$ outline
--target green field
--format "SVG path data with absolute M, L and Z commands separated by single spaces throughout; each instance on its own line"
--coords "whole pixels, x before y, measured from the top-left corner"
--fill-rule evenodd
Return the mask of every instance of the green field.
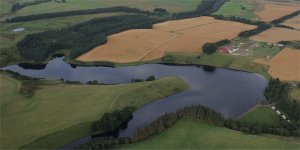
M 253 4 L 248 3 L 244 1 L 238 0 L 232 0 L 228 2 L 227 2 L 215 13 L 214 14 L 218 15 L 222 15 L 227 17 L 234 16 L 243 18 L 248 19 L 254 19 L 258 17 L 253 13 L 253 8 L 256 6 L 253 6 Z
M 272 125 L 276 125 L 280 124 L 280 119 L 279 115 L 277 115 L 275 111 L 270 108 L 272 107 L 266 106 L 256 106 L 255 108 L 243 115 L 240 119 L 241 121 L 250 122 L 257 122 L 263 124 Z
M 201 2 L 201 0 L 67 0 L 67 2 L 66 3 L 62 3 L 50 2 L 26 7 L 16 12 L 9 15 L 7 15 L 7 17 L 18 16 L 23 16 L 27 15 L 44 13 L 57 12 L 75 10 L 92 9 L 96 8 L 100 8 L 116 6 L 125 6 L 142 9 L 142 10 L 146 10 L 153 11 L 153 9 L 158 7 L 167 9 L 170 12 L 179 12 L 191 10 L 195 10 L 197 7 Z M 11 5 L 10 5 L 6 3 L 10 0 L 0 0 L 2 1 L 6 1 L 5 4 L 7 4 L 8 5 L 3 6 L 3 9 L 8 10 L 10 9 Z
M 5 74 L 0 74 L 1 100 L 1 149 L 13 149 L 21 147 L 28 144 L 38 146 L 34 148 L 55 148 L 71 141 L 87 135 L 92 121 L 99 119 L 105 112 L 109 112 L 116 109 L 120 109 L 127 106 L 134 106 L 138 107 L 150 102 L 182 91 L 188 88 L 188 84 L 179 78 L 164 78 L 154 81 L 148 82 L 114 85 L 76 85 L 64 84 L 58 81 L 43 81 L 33 97 L 28 98 L 20 94 L 20 89 L 25 89 L 19 80 L 9 77 Z M 28 82 L 27 85 L 33 85 Z
M 143 141 L 134 144 L 128 145 L 121 147 L 123 149 L 298 149 L 300 146 L 300 144 L 292 143 L 264 137 L 255 135 L 250 135 L 244 134 L 240 132 L 231 130 L 223 127 L 218 127 L 197 121 L 184 119 L 185 120 L 181 120 L 171 127 L 165 131 L 157 135 L 155 135 Z

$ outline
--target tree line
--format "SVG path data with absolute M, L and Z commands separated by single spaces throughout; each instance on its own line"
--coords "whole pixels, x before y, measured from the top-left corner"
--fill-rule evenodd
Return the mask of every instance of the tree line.
M 106 43 L 106 36 L 124 31 L 131 29 L 143 29 L 152 28 L 152 25 L 159 20 L 154 18 L 141 15 L 124 15 L 122 16 L 117 16 L 102 18 L 98 18 L 69 27 L 58 30 L 52 30 L 39 33 L 30 34 L 25 36 L 21 41 L 17 43 L 17 48 L 23 58 L 27 60 L 42 61 L 46 59 L 53 54 L 60 50 L 66 49 L 70 50 L 68 54 L 69 58 L 74 59 L 80 55 L 85 53 L 93 48 L 102 44 Z
M 300 125 L 300 105 L 296 100 L 292 100 L 289 95 L 291 89 L 291 85 L 289 83 L 280 81 L 279 79 L 270 79 L 268 86 L 265 90 L 264 94 L 267 99 L 274 103 L 279 110 L 283 111 L 292 122 L 298 122 Z
M 155 76 L 152 75 L 148 77 L 144 80 L 145 79 L 132 79 L 131 82 L 139 82 L 150 81 L 154 81 L 155 80 Z
M 218 49 L 222 46 L 226 45 L 226 44 L 230 43 L 230 40 L 226 39 L 224 40 L 223 40 L 213 43 L 205 43 L 202 48 L 204 53 L 208 54 L 209 55 L 215 53 L 217 50 Z
M 36 20 L 53 18 L 60 17 L 64 17 L 80 15 L 96 14 L 103 13 L 121 12 L 128 13 L 133 13 L 150 15 L 154 15 L 157 14 L 149 11 L 143 11 L 139 9 L 135 8 L 132 8 L 124 6 L 114 6 L 116 7 L 104 8 L 91 9 L 83 10 L 78 10 L 59 12 L 50 13 L 36 14 L 24 16 L 19 16 L 11 18 L 6 19 L 6 22 L 10 23 L 19 22 L 33 21 Z
M 219 10 L 219 9 L 224 3 L 228 1 L 229 0 L 203 0 L 200 5 L 198 5 L 197 9 L 193 11 L 188 11 L 184 12 L 176 13 L 172 15 L 172 19 L 183 19 L 188 18 L 197 17 L 205 15 L 210 15 L 215 12 Z
M 240 33 L 239 36 L 245 38 L 258 34 L 266 30 L 271 28 L 272 26 L 270 24 L 260 21 L 255 21 L 247 19 L 234 16 L 228 17 L 226 17 L 222 15 L 213 15 L 214 18 L 220 20 L 232 21 L 239 22 L 247 24 L 259 26 L 256 28 L 251 30 L 245 31 Z
M 289 19 L 297 16 L 300 15 L 300 10 L 297 11 L 292 13 L 288 15 L 282 17 L 278 19 L 272 21 L 271 23 L 274 24 L 278 24 L 282 23 L 287 20 Z
M 53 0 L 35 0 L 35 1 L 20 3 L 14 3 L 11 8 L 11 12 L 14 12 L 28 6 L 36 5 L 49 2 Z

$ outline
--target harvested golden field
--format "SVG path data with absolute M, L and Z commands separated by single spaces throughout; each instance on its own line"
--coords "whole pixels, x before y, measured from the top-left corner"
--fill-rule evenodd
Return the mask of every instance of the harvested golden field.
M 292 13 L 298 10 L 300 10 L 299 8 L 300 7 L 296 5 L 282 4 L 273 4 L 269 3 L 271 4 L 265 4 L 263 9 L 261 10 L 256 11 L 255 13 L 260 19 L 261 20 L 266 22 L 270 22 L 277 19 Z
M 77 60 L 82 61 L 108 61 L 122 63 L 153 60 L 161 57 L 168 53 L 195 53 L 199 54 L 202 52 L 201 47 L 207 42 L 214 42 L 226 39 L 234 39 L 241 31 L 250 30 L 256 28 L 255 26 L 234 22 L 217 20 L 211 17 L 200 17 L 196 18 L 174 21 L 168 21 L 163 23 L 155 24 L 152 29 L 146 29 L 130 30 L 109 36 L 106 44 L 97 47 L 86 53 L 78 57 Z
M 284 28 L 272 27 L 272 28 L 265 31 L 257 35 L 250 37 L 251 40 L 264 42 L 277 43 L 281 41 L 289 41 L 300 40 L 300 31 L 289 29 Z
M 279 78 L 280 80 L 289 81 L 300 81 L 300 50 L 286 48 L 280 52 L 272 58 L 268 60 L 260 59 L 255 60 L 255 62 L 260 64 L 269 65 L 270 67 L 268 71 L 269 74 L 274 78 Z
M 297 16 L 288 20 L 281 24 L 292 27 L 295 29 L 296 29 L 300 30 L 300 15 Z

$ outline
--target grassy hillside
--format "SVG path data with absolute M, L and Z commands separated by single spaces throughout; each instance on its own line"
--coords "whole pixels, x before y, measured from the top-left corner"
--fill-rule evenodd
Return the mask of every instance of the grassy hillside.
M 300 144 L 292 143 L 287 142 L 255 135 L 248 135 L 222 127 L 218 127 L 211 125 L 192 120 L 181 120 L 173 126 L 167 130 L 144 141 L 129 145 L 127 145 L 120 148 L 125 149 L 295 149 L 299 148 Z
M 258 106 L 240 118 L 241 121 L 250 122 L 257 122 L 263 124 L 274 125 L 278 125 L 280 120 L 279 116 L 276 113 L 276 112 L 269 107 L 267 106 Z
M 43 85 L 39 86 L 33 97 L 27 98 L 20 94 L 21 82 L 1 73 L 1 85 L 0 83 L 1 91 L 1 148 L 10 149 L 18 148 L 29 143 L 34 145 L 34 141 L 42 137 L 39 141 L 43 148 L 55 148 L 90 133 L 89 128 L 91 121 L 98 119 L 106 112 L 122 108 L 128 106 L 134 106 L 138 107 L 147 103 L 179 92 L 188 88 L 187 83 L 178 78 L 165 78 L 150 82 L 115 85 L 73 85 L 63 84 L 57 81 L 43 81 Z M 52 134 L 51 138 L 44 138 L 48 134 Z
M 235 16 L 248 19 L 254 19 L 258 17 L 253 13 L 252 14 L 253 8 L 253 4 L 248 3 L 244 1 L 238 0 L 232 0 L 230 1 L 225 3 L 220 9 L 220 10 L 215 13 L 214 14 L 226 16 L 226 17 Z

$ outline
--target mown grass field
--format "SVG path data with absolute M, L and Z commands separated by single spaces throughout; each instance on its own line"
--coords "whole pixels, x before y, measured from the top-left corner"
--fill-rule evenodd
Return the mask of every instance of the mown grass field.
M 179 78 L 163 78 L 155 81 L 138 83 L 114 85 L 74 85 L 64 84 L 57 81 L 53 83 L 53 81 L 43 81 L 50 84 L 41 84 L 33 97 L 27 98 L 20 94 L 21 82 L 4 74 L 0 74 L 1 100 L 1 149 L 12 149 L 19 148 L 25 145 L 31 148 L 56 148 L 81 137 L 85 136 L 90 133 L 90 128 L 91 122 L 100 118 L 105 112 L 109 112 L 116 109 L 120 109 L 127 106 L 134 106 L 138 107 L 154 100 L 160 99 L 187 89 L 188 84 Z
M 122 149 L 299 149 L 300 144 L 287 142 L 255 135 L 249 135 L 245 134 L 225 128 L 215 126 L 192 120 L 185 119 L 179 121 L 174 125 L 165 131 L 157 135 L 155 135 L 143 141 L 133 144 L 120 147 Z
M 75 10 L 91 9 L 118 6 L 125 6 L 142 9 L 142 10 L 146 10 L 153 11 L 153 9 L 158 7 L 167 9 L 171 13 L 191 10 L 195 10 L 197 7 L 201 2 L 201 0 L 67 0 L 67 2 L 65 3 L 50 2 L 37 5 L 29 6 L 7 16 L 22 16 L 27 15 L 44 13 L 57 12 Z M 11 6 L 9 4 L 3 7 L 6 9 L 10 9 Z M 1 0 L 4 1 L 9 1 L 7 0 Z
M 243 18 L 248 19 L 254 19 L 258 17 L 253 13 L 253 9 L 255 6 L 251 3 L 245 2 L 247 1 L 236 0 L 232 0 L 227 2 L 215 13 L 214 14 L 218 15 L 222 15 L 227 17 L 234 16 Z
M 262 123 L 260 124 L 274 125 L 278 125 L 280 122 L 280 116 L 276 114 L 276 112 L 275 111 L 270 108 L 272 107 L 266 106 L 257 106 L 249 112 L 248 112 L 239 119 L 242 121 L 255 123 L 254 122 Z

